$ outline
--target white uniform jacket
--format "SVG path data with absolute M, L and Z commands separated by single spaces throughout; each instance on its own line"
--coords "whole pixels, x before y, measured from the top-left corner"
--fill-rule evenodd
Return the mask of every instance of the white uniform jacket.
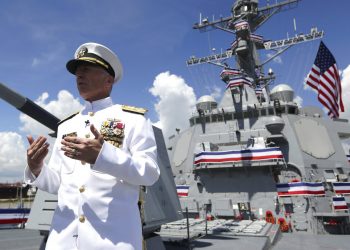
M 157 181 L 160 173 L 157 163 L 156 147 L 154 135 L 150 122 L 141 115 L 123 111 L 120 105 L 113 105 L 110 97 L 91 103 L 87 102 L 84 109 L 72 118 L 59 125 L 57 137 L 49 163 L 44 166 L 39 176 L 35 179 L 27 166 L 25 173 L 26 182 L 50 193 L 58 194 L 58 205 L 54 214 L 46 249 L 60 249 L 64 250 L 77 249 L 104 249 L 142 250 L 142 229 L 138 207 L 139 185 L 151 185 Z M 94 138 L 88 127 L 91 123 L 103 134 L 103 128 L 112 131 L 116 127 L 115 133 L 110 134 L 108 139 L 118 141 L 119 147 L 108 142 L 104 142 L 95 164 L 91 165 L 66 157 L 61 149 L 61 139 L 64 134 L 77 132 L 77 137 Z

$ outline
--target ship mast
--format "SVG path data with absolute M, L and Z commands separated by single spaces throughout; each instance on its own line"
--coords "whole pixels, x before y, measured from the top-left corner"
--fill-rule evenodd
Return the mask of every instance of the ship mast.
M 300 34 L 293 37 L 276 41 L 264 40 L 263 37 L 253 33 L 275 14 L 283 10 L 295 7 L 300 0 L 288 0 L 258 8 L 258 0 L 237 0 L 233 5 L 231 9 L 231 16 L 227 17 L 223 17 L 217 20 L 210 21 L 206 18 L 200 17 L 199 23 L 194 24 L 194 29 L 198 29 L 202 32 L 210 31 L 214 29 L 218 29 L 229 33 L 235 35 L 235 39 L 228 50 L 220 54 L 216 54 L 200 58 L 192 57 L 187 61 L 187 65 L 190 66 L 205 63 L 213 64 L 224 68 L 221 77 L 226 84 L 226 91 L 218 107 L 224 109 L 234 109 L 235 112 L 241 112 L 248 111 L 249 107 L 256 107 L 264 102 L 269 102 L 269 85 L 275 78 L 272 70 L 269 70 L 268 74 L 264 74 L 263 70 L 263 66 L 277 56 L 296 44 L 317 39 L 322 38 L 324 33 L 323 31 L 317 31 L 317 28 L 313 28 L 309 34 Z M 258 51 L 262 49 L 275 51 L 273 56 L 260 64 Z M 233 69 L 228 65 L 227 60 L 234 56 L 236 60 L 236 64 Z M 266 90 L 266 99 L 262 93 L 262 89 Z
M 259 60 L 257 50 L 264 47 L 257 45 L 258 42 L 254 39 L 252 39 L 252 34 L 264 23 L 273 15 L 283 10 L 288 7 L 291 8 L 300 0 L 290 0 L 259 8 L 258 7 L 258 0 L 237 0 L 233 5 L 231 10 L 232 16 L 219 19 L 211 22 L 206 19 L 200 20 L 200 23 L 196 23 L 193 28 L 202 31 L 209 31 L 215 29 L 219 29 L 236 35 L 236 39 L 237 43 L 231 48 L 232 52 L 231 56 L 236 54 L 238 68 L 242 70 L 250 77 L 255 78 L 256 76 L 256 68 L 259 67 Z

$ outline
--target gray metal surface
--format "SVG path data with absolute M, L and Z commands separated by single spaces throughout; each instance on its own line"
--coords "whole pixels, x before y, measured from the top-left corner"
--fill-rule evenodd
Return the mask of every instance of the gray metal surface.
M 279 241 L 276 246 L 271 249 L 276 250 L 296 250 L 294 249 L 303 250 L 348 250 L 350 245 L 350 236 L 330 235 L 319 235 L 297 234 L 284 234 Z
M 13 229 L 11 230 L 0 230 L 0 249 L 5 250 L 39 250 L 43 236 L 40 235 L 39 231 L 35 230 Z
M 323 124 L 321 124 L 317 121 L 307 118 L 302 118 L 294 123 L 294 127 L 297 135 L 301 150 L 306 153 L 316 158 L 320 158 L 325 159 L 329 158 L 335 152 L 332 141 L 331 141 L 329 136 L 327 130 Z

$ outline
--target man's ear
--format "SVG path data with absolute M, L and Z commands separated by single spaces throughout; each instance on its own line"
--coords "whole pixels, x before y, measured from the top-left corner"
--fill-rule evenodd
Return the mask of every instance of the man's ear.
M 112 89 L 114 82 L 114 77 L 110 75 L 109 74 L 106 78 L 105 83 L 105 88 L 108 89 L 109 93 L 113 90 Z

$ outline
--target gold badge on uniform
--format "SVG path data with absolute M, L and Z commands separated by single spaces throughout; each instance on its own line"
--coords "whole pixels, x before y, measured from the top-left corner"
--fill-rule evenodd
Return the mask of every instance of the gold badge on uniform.
M 66 136 L 73 137 L 77 137 L 77 132 L 70 132 L 72 133 L 64 134 L 62 137 L 63 140 Z
M 104 139 L 106 141 L 119 148 L 123 147 L 122 146 L 123 141 L 124 137 L 124 131 L 125 125 L 121 120 L 109 118 L 108 117 L 107 121 L 103 121 L 101 127 L 100 132 Z

